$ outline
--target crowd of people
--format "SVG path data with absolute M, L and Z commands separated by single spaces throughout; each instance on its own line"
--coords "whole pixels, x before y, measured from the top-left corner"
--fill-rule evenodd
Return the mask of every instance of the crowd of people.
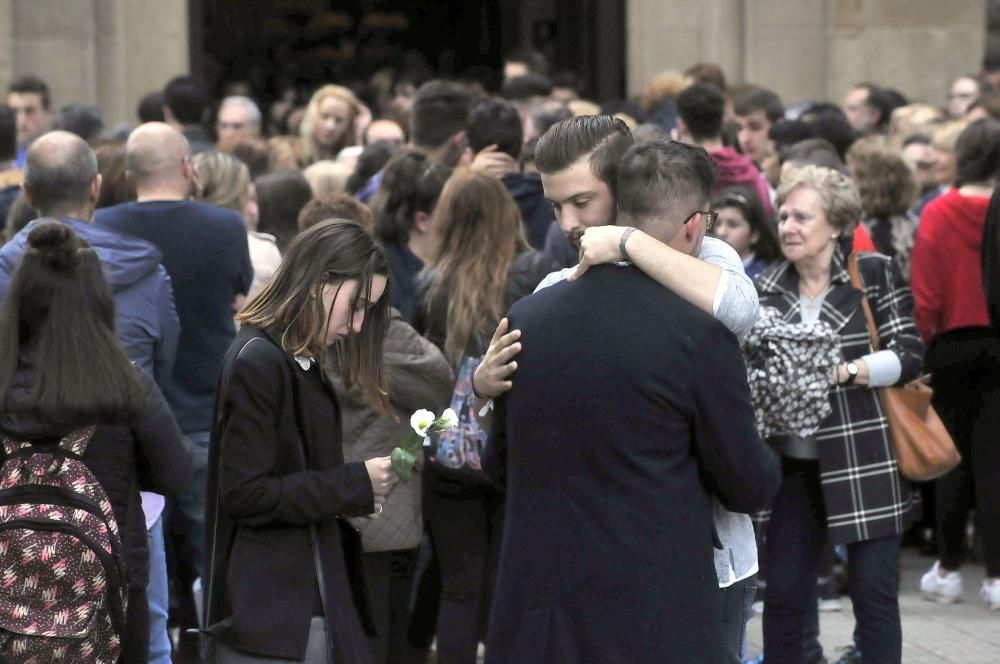
M 944 605 L 964 598 L 962 564 L 973 554 L 986 565 L 979 594 L 987 609 L 1000 610 L 1000 365 L 1000 71 L 959 77 L 941 99 L 913 100 L 887 86 L 859 82 L 838 102 L 789 99 L 761 86 L 732 84 L 709 62 L 657 75 L 637 98 L 597 104 L 535 52 L 508 57 L 500 90 L 403 70 L 359 85 L 319 84 L 309 99 L 283 98 L 265 107 L 245 88 L 214 101 L 197 78 L 181 75 L 139 102 L 136 126 L 108 128 L 96 108 L 71 102 L 56 110 L 45 82 L 32 75 L 12 81 L 0 110 L 0 339 L 0 435 L 0 562 L 17 591 L 1 600 L 0 659 L 17 663 L 47 652 L 79 662 L 340 662 L 473 664 L 484 651 L 486 662 L 635 662 L 900 663 L 904 636 L 898 600 L 901 542 L 932 556 L 918 591 Z M 901 474 L 881 391 L 930 373 L 934 403 L 963 460 L 936 481 L 916 483 Z M 412 413 L 453 408 L 457 426 L 425 437 L 412 474 L 402 471 L 396 449 L 414 429 Z M 856 621 L 855 640 L 834 656 L 819 644 L 819 610 L 841 610 L 840 595 L 850 596 Z M 45 560 L 68 551 L 67 532 L 97 566 L 96 599 L 68 590 L 89 567 L 31 567 L 36 548 Z M 764 653 L 749 653 L 745 625 L 762 611 Z M 80 511 L 106 502 L 98 530 Z M 69 504 L 83 525 L 52 524 Z

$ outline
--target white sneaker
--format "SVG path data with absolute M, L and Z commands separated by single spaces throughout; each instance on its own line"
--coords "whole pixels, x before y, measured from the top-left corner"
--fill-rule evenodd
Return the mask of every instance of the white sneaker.
M 994 580 L 991 584 L 986 581 L 983 582 L 980 591 L 980 595 L 982 599 L 987 605 L 990 610 L 996 611 L 1000 611 L 1000 581 Z
M 963 593 L 963 586 L 960 572 L 950 572 L 943 578 L 939 575 L 940 561 L 936 561 L 930 571 L 923 575 L 921 582 L 921 592 L 924 598 L 928 600 L 946 604 L 961 601 Z M 1000 586 L 998 586 L 997 593 L 998 600 L 1000 600 Z

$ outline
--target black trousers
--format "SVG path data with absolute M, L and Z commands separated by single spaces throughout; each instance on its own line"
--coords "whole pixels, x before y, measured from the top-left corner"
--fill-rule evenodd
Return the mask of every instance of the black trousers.
M 139 588 L 131 588 L 128 594 L 128 602 L 125 633 L 122 639 L 122 650 L 119 660 L 120 664 L 147 664 L 149 660 L 149 611 L 147 594 L 144 586 Z
M 814 590 L 826 529 L 826 516 L 817 461 L 782 458 L 783 482 L 773 506 L 767 534 L 767 545 L 769 565 L 764 617 L 764 651 L 767 664 L 801 664 L 803 660 L 803 632 L 808 612 L 816 609 L 816 595 Z M 849 593 L 852 600 L 857 625 L 856 638 L 865 664 L 899 664 L 901 660 L 902 634 L 898 601 L 897 578 L 899 538 L 892 536 L 848 544 Z
M 476 664 L 478 642 L 485 638 L 496 575 L 502 524 L 502 504 L 500 496 L 489 490 L 471 491 L 457 495 L 447 495 L 431 490 L 425 494 L 424 513 L 429 525 L 440 570 L 441 594 L 437 625 L 437 658 L 443 664 Z
M 404 659 L 409 615 L 409 604 L 416 562 L 416 549 L 364 553 L 366 581 L 371 610 L 377 633 L 372 639 L 372 647 L 377 664 L 399 664 Z
M 983 540 L 987 577 L 1000 577 L 1000 442 L 997 437 L 1000 430 L 1000 338 L 986 329 L 967 329 L 946 333 L 936 340 L 927 353 L 926 368 L 933 373 L 934 406 L 953 438 L 963 458 L 961 465 L 936 481 L 937 538 L 941 565 L 948 570 L 958 570 L 966 558 L 965 531 L 970 509 L 975 506 L 977 528 Z

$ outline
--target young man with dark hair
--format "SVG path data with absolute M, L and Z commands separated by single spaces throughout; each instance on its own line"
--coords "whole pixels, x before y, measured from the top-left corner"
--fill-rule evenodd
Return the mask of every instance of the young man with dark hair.
M 495 97 L 481 100 L 474 105 L 469 118 L 467 133 L 470 150 L 479 153 L 491 147 L 513 159 L 507 172 L 497 174 L 516 202 L 521 212 L 527 238 L 532 246 L 540 250 L 544 249 L 547 230 L 556 219 L 552 207 L 545 199 L 540 177 L 537 173 L 522 173 L 517 166 L 522 152 L 523 136 L 522 119 L 516 108 L 507 100 Z
M 551 274 L 539 285 L 538 290 L 579 277 L 593 265 L 626 260 L 684 300 L 716 318 L 738 336 L 749 330 L 757 316 L 757 293 L 736 252 L 723 241 L 704 235 L 713 214 L 707 211 L 708 193 L 716 172 L 703 150 L 677 143 L 665 150 L 659 142 L 648 143 L 659 147 L 650 153 L 634 145 L 625 123 L 608 115 L 576 117 L 557 124 L 540 139 L 536 155 L 546 195 L 557 210 L 564 234 L 580 249 L 581 265 Z M 718 580 L 727 600 L 734 600 L 757 572 L 756 548 L 752 525 L 745 514 L 733 514 L 720 509 L 715 513 L 717 531 L 725 548 L 716 555 Z M 508 322 L 503 320 L 474 378 L 475 394 L 495 398 L 511 388 L 511 373 L 518 366 L 514 359 L 521 350 L 519 329 L 508 333 Z M 669 222 L 682 215 L 681 229 L 669 245 L 644 228 L 625 229 L 621 216 L 636 217 L 641 206 L 653 206 Z M 731 603 L 725 622 L 732 625 L 732 642 L 739 642 L 742 632 L 743 602 Z M 652 173 L 664 164 L 674 164 L 684 174 L 659 176 Z M 626 153 L 638 155 L 635 159 L 622 161 Z M 659 199 L 672 201 L 671 205 L 658 204 Z M 683 191 L 682 180 L 692 191 Z M 658 155 L 646 160 L 640 155 Z
M 487 645 L 488 663 L 578 659 L 581 652 L 594 661 L 739 662 L 749 594 L 732 571 L 754 552 L 752 525 L 743 513 L 751 550 L 719 552 L 713 572 L 714 541 L 731 533 L 718 528 L 720 508 L 708 495 L 716 496 L 732 509 L 747 512 L 768 504 L 779 482 L 778 464 L 756 433 L 743 362 L 734 336 L 701 308 L 646 277 L 634 265 L 595 267 L 574 284 L 556 284 L 514 305 L 509 320 L 523 330 L 527 344 L 519 358 L 513 389 L 498 400 L 484 468 L 507 482 L 504 543 Z M 683 255 L 697 254 L 712 215 L 706 211 L 715 168 L 703 149 L 676 143 L 651 142 L 631 147 L 620 160 L 618 219 L 626 227 L 619 246 L 639 232 Z M 534 620 L 533 615 L 551 615 L 553 620 Z M 682 622 L 685 629 L 664 629 Z M 584 356 L 588 362 L 565 361 Z
M 478 172 L 499 176 L 508 171 L 516 164 L 515 158 L 494 149 L 485 149 L 475 153 L 469 149 L 466 131 L 473 98 L 467 87 L 461 84 L 443 80 L 433 80 L 422 84 L 415 94 L 411 114 L 409 148 L 424 154 L 433 161 L 449 167 L 466 166 Z M 380 185 L 384 170 L 378 172 L 355 195 L 361 202 L 369 204 Z
M 769 216 L 774 212 L 768 184 L 750 158 L 724 146 L 722 139 L 723 120 L 725 111 L 725 99 L 720 89 L 711 84 L 696 83 L 685 89 L 677 98 L 677 138 L 681 141 L 706 148 L 719 170 L 712 195 L 729 186 L 739 186 L 754 191 Z
M 772 91 L 764 88 L 756 88 L 735 100 L 734 111 L 739 128 L 738 139 L 741 148 L 757 165 L 762 165 L 773 147 L 769 137 L 770 128 L 784 117 L 784 107 L 779 96 Z
M 15 80 L 8 87 L 6 103 L 15 113 L 16 117 L 18 150 L 16 164 L 18 168 L 23 168 L 27 149 L 34 140 L 48 130 L 51 120 L 50 105 L 51 103 L 49 89 L 46 83 L 36 76 L 26 75 Z
M 5 105 L 0 105 L 0 229 L 4 228 L 8 211 L 17 197 L 20 190 L 20 185 L 23 180 L 23 172 L 16 166 L 17 150 L 17 140 L 16 117 L 12 109 Z
M 163 113 L 165 122 L 184 134 L 191 148 L 192 154 L 214 150 L 214 145 L 203 125 L 208 105 L 208 96 L 203 83 L 197 78 L 190 76 L 178 76 L 169 81 L 163 90 L 164 100 Z

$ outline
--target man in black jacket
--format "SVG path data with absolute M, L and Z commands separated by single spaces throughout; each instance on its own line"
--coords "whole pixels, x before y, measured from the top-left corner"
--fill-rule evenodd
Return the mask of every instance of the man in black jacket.
M 536 173 L 524 173 L 517 169 L 517 161 L 521 153 L 524 132 L 520 115 L 512 103 L 500 98 L 487 98 L 474 105 L 470 114 L 467 135 L 470 149 L 477 154 L 493 146 L 494 150 L 511 158 L 497 161 L 496 169 L 489 171 L 498 174 L 520 209 L 527 239 L 534 249 L 544 250 L 546 234 L 550 226 L 556 219 L 552 206 L 545 198 L 540 176 Z
M 778 466 L 756 432 L 743 360 L 733 335 L 714 318 L 629 266 L 601 266 L 574 282 L 555 285 L 514 305 L 508 318 L 531 342 L 520 352 L 514 388 L 498 401 L 486 465 L 495 476 L 505 475 L 508 493 L 505 532 L 487 652 L 487 662 L 694 662 L 713 664 L 726 661 L 717 576 L 711 560 L 714 540 L 709 492 L 729 509 L 747 513 L 767 506 L 779 484 Z M 701 244 L 714 168 L 704 150 L 676 143 L 650 143 L 632 147 L 621 161 L 618 206 L 619 224 L 635 226 L 662 241 Z

